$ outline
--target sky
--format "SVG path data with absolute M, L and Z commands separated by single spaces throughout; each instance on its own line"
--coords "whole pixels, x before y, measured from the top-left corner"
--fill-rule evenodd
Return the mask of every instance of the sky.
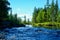
M 48 0 L 7 0 L 10 2 L 10 6 L 12 9 L 12 13 L 15 14 L 17 13 L 17 16 L 22 18 L 23 20 L 25 15 L 26 17 L 26 19 L 30 19 L 31 20 L 32 19 L 32 15 L 34 10 L 34 7 L 39 8 L 44 8 L 44 5 L 46 5 L 46 1 Z M 60 8 L 60 0 L 58 0 L 58 4 Z M 50 5 L 51 4 L 51 0 L 49 0 Z M 53 1 L 55 2 L 56 0 Z

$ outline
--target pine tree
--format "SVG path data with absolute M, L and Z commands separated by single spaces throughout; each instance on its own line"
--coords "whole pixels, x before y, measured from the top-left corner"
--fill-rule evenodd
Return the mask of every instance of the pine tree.
M 35 6 L 34 10 L 32 20 L 33 23 L 37 23 L 36 18 L 38 15 L 37 8 Z
M 51 15 L 52 21 L 53 23 L 55 19 L 54 16 L 55 18 L 54 13 L 54 0 L 52 0 L 51 9 Z
M 7 17 L 8 19 L 8 11 L 10 8 L 6 5 L 10 5 L 11 4 L 7 1 L 9 0 L 0 0 L 0 21 L 5 20 L 6 20 Z
M 8 12 L 10 8 L 11 7 L 7 7 L 11 4 L 7 1 L 9 0 L 0 0 L 0 26 L 3 26 L 3 21 L 7 20 L 8 18 Z
M 15 19 L 17 22 L 17 12 L 15 15 Z
M 26 16 L 24 16 L 24 22 L 22 23 L 26 24 Z
M 28 18 L 28 22 L 27 22 L 29 26 L 30 22 Z
M 47 18 L 47 9 L 45 5 L 44 10 L 44 19 L 46 23 L 48 19 Z
M 58 15 L 58 0 L 56 0 L 55 9 L 55 20 L 57 23 L 58 19 L 57 21 Z
M 46 6 L 47 11 L 46 9 L 47 13 L 46 11 L 47 17 L 47 23 L 49 20 L 49 8 L 50 4 L 49 6 L 49 0 L 47 0 L 47 8 Z
M 13 21 L 12 9 L 10 9 L 10 13 L 9 18 L 10 21 Z

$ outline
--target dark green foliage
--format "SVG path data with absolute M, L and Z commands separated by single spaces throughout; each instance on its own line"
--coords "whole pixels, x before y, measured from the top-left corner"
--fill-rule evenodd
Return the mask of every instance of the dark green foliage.
M 0 0 L 0 30 L 2 28 L 3 29 L 9 27 L 7 28 L 11 27 L 9 28 L 14 27 L 20 26 L 19 27 L 23 25 L 24 26 L 26 26 L 21 23 L 21 18 L 18 18 L 17 15 L 18 14 L 12 15 L 12 8 L 9 7 L 10 3 L 9 4 L 8 0 Z M 10 10 L 10 15 L 9 13 Z
M 26 16 L 24 16 L 24 19 L 23 24 L 26 24 Z
M 47 9 L 45 5 L 44 10 L 44 21 L 47 22 L 48 15 L 47 14 Z
M 58 20 L 58 0 L 56 0 L 55 9 L 55 16 L 56 14 L 55 19 L 56 23 Z
M 58 0 L 56 0 L 56 3 L 54 3 L 54 0 L 52 0 L 52 2 L 53 3 L 49 4 L 49 0 L 47 0 L 47 5 L 44 6 L 44 8 L 38 8 L 36 9 L 35 7 L 33 14 L 32 21 L 33 23 L 37 23 L 50 22 L 59 22 L 60 18 L 60 13 L 58 7 Z
M 37 23 L 42 23 L 44 20 L 44 11 L 45 10 L 41 9 L 40 10 L 38 13 L 38 15 L 36 19 L 37 21 Z
M 55 17 L 53 16 L 55 16 L 54 5 L 55 7 L 54 2 L 54 0 L 52 0 L 51 9 L 51 14 L 52 22 L 54 22 Z
M 37 23 L 36 18 L 38 16 L 38 12 L 39 10 L 35 7 L 34 9 L 32 21 L 33 23 Z
M 14 16 L 11 12 L 9 16 L 9 21 L 12 23 L 17 25 L 18 23 L 18 25 L 22 24 L 21 19 L 22 18 L 18 18 L 16 13 Z
M 26 24 L 31 25 L 31 21 L 28 19 L 26 22 Z
M 7 1 L 9 0 L 0 0 L 0 26 L 4 26 L 3 23 L 4 25 L 4 21 L 8 20 L 8 12 L 10 8 L 11 7 L 7 7 L 11 4 Z M 5 24 L 6 24 L 6 23 L 5 22 Z
M 11 4 L 7 1 L 9 0 L 0 0 L 0 20 L 6 20 L 8 16 L 8 10 L 11 8 L 7 6 Z

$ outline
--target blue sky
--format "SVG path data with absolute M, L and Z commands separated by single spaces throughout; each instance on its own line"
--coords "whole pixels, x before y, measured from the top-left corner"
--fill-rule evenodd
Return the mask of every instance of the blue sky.
M 45 7 L 43 6 L 46 5 L 46 1 L 48 0 L 9 0 L 10 4 L 11 4 L 10 7 L 12 8 L 13 14 L 17 13 L 18 17 L 24 18 L 23 17 L 25 14 L 28 20 L 28 17 L 31 21 L 33 11 L 35 6 L 36 7 L 39 8 L 37 7 L 41 8 Z M 60 4 L 60 0 L 58 0 L 58 4 Z M 48 1 L 51 3 L 51 0 Z M 53 0 L 55 1 L 57 0 Z M 60 5 L 59 6 L 60 8 Z

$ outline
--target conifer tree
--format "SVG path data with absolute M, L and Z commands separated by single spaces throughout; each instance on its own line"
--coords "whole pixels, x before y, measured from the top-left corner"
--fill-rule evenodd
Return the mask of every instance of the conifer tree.
M 36 18 L 38 15 L 37 10 L 39 10 L 35 7 L 34 9 L 32 21 L 33 23 L 37 23 Z
M 51 14 L 52 22 L 54 22 L 54 18 L 55 20 L 54 16 L 55 18 L 54 14 L 55 16 L 54 10 L 54 0 L 52 0 L 51 9 Z
M 9 0 L 0 0 L 0 21 L 5 20 L 8 18 L 8 10 L 11 8 L 7 6 L 11 4 L 7 1 Z
M 55 9 L 55 20 L 57 23 L 58 19 L 57 21 L 58 15 L 58 0 L 56 0 Z
M 7 7 L 11 4 L 7 1 L 9 0 L 0 0 L 0 26 L 3 26 L 3 21 L 6 21 L 8 18 L 8 12 L 10 8 L 11 7 Z

